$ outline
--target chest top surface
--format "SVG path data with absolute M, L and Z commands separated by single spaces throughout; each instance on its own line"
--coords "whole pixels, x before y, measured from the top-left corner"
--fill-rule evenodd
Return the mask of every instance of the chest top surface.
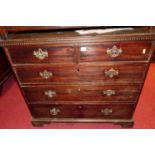
M 64 27 L 48 26 L 50 27 L 44 26 L 41 27 L 0 27 L 1 37 L 0 46 L 24 45 L 43 44 L 54 44 L 52 45 L 62 44 L 91 43 L 107 41 L 118 41 L 147 40 L 154 40 L 155 38 L 154 27 L 115 27 L 117 26 L 111 27 L 100 26 L 96 27 L 79 27 Z

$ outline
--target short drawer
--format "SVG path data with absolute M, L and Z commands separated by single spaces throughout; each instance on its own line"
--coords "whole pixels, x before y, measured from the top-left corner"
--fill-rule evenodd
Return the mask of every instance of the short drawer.
M 96 62 L 111 61 L 115 60 L 116 61 L 141 61 L 148 60 L 149 57 L 151 53 L 150 52 L 151 42 L 142 41 L 140 42 L 125 42 L 107 43 L 99 45 L 87 45 L 81 46 L 79 47 L 80 55 L 80 61 L 83 62 Z
M 92 64 L 81 64 L 77 65 L 73 64 L 68 65 L 64 64 L 63 66 L 59 64 L 55 65 L 45 65 L 40 64 L 36 65 L 21 66 L 15 67 L 16 71 L 21 83 L 31 83 L 29 84 L 36 83 L 38 84 L 43 83 L 57 83 L 84 82 L 109 82 L 114 84 L 117 83 L 131 83 L 131 81 L 136 83 L 140 82 L 142 83 L 144 79 L 146 70 L 147 68 L 147 64 L 135 63 L 108 63 L 105 65 L 101 64 L 96 65 Z
M 111 101 L 116 102 L 129 101 L 136 101 L 140 91 L 141 86 L 139 85 L 91 85 L 88 86 L 84 85 L 58 85 L 60 86 L 56 85 L 49 86 L 43 85 L 45 86 L 23 86 L 24 93 L 29 103 L 30 102 L 50 101 Z
M 62 47 L 46 46 L 25 46 L 19 47 L 19 46 L 17 47 L 12 47 L 8 48 L 11 58 L 14 64 L 18 64 L 33 63 L 53 63 L 63 63 L 68 62 L 66 63 L 71 63 L 75 61 L 75 51 L 74 47 L 70 47 L 66 46 Z
M 96 105 L 42 105 L 30 104 L 29 106 L 33 117 L 37 118 L 41 117 L 39 118 L 85 118 L 108 119 L 124 119 L 131 118 L 134 108 L 134 104 L 118 104 Z

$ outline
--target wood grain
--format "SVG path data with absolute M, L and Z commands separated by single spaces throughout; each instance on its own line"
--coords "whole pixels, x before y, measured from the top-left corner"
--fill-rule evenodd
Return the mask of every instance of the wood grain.
M 11 58 L 12 58 L 13 63 L 17 64 L 24 63 L 48 63 L 50 62 L 55 63 L 68 62 L 74 62 L 76 57 L 75 52 L 75 51 L 74 47 L 60 47 L 42 46 L 32 46 L 30 47 L 13 47 L 9 48 Z M 48 53 L 48 57 L 44 58 L 46 59 L 41 60 L 34 56 L 33 52 L 36 51 L 38 51 L 38 49 L 42 49 L 43 51 L 47 51 Z
M 106 43 L 108 44 L 102 43 L 104 44 L 98 45 L 89 46 L 87 45 L 83 47 L 87 48 L 87 51 L 81 52 L 81 57 L 80 61 L 83 62 L 94 62 L 111 61 L 132 61 L 137 60 L 141 61 L 148 60 L 148 58 L 150 54 L 151 42 L 141 41 L 143 42 L 128 42 Z M 107 49 L 111 49 L 114 45 L 119 49 L 122 49 L 122 54 L 121 54 L 117 57 L 113 58 L 108 55 L 107 53 Z M 142 53 L 145 48 L 146 52 L 145 54 Z
M 132 104 L 126 104 L 122 105 L 118 104 L 104 105 L 83 105 L 46 105 L 36 105 L 32 104 L 34 105 L 30 105 L 30 109 L 33 115 L 33 117 L 38 118 L 92 118 L 113 119 L 113 118 L 118 119 L 131 119 L 132 113 L 133 113 L 134 105 Z M 101 110 L 106 108 L 111 109 L 114 111 L 109 115 L 107 116 L 103 114 L 102 114 Z M 53 109 L 51 108 L 56 108 L 60 110 L 60 111 L 56 116 L 52 116 L 50 113 L 50 109 Z
M 21 83 L 28 84 L 38 84 L 42 83 L 44 84 L 53 83 L 57 83 L 62 84 L 62 83 L 89 82 L 94 82 L 115 83 L 125 83 L 130 82 L 131 84 L 131 80 L 134 83 L 142 83 L 144 79 L 145 73 L 146 67 L 147 69 L 147 64 L 143 63 L 144 64 L 134 63 L 135 64 L 127 63 L 108 63 L 104 64 L 66 64 L 60 65 L 62 64 L 55 64 L 57 65 L 50 64 L 26 65 L 22 65 L 16 66 L 14 67 L 21 82 Z M 111 69 L 113 69 L 112 68 L 119 72 L 118 75 L 111 78 L 107 76 L 106 76 L 105 72 Z M 47 79 L 44 78 L 39 74 L 45 71 L 49 71 L 47 72 L 52 73 L 52 76 Z
M 95 101 L 113 101 L 117 102 L 126 101 L 136 101 L 141 87 L 140 85 L 115 85 L 92 85 L 94 86 L 88 85 L 47 85 L 49 86 L 44 85 L 42 86 L 28 86 L 22 87 L 24 91 L 26 97 L 29 102 L 52 101 L 90 101 L 88 102 Z M 108 96 L 104 95 L 104 91 L 106 91 L 107 90 L 114 90 L 116 94 L 111 96 Z M 46 91 L 50 91 L 49 90 L 53 91 L 57 94 L 51 98 L 46 95 L 45 94 Z

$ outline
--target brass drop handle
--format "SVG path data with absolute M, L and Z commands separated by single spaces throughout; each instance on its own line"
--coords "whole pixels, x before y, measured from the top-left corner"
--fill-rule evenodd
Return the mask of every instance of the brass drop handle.
M 115 90 L 109 90 L 111 89 L 103 91 L 103 94 L 107 96 L 111 96 L 116 94 Z
M 40 76 L 44 79 L 48 79 L 53 76 L 53 73 L 46 70 L 44 70 L 44 71 L 39 73 Z
M 119 75 L 119 71 L 114 69 L 115 68 L 111 68 L 111 69 L 105 71 L 105 76 L 108 76 L 106 77 L 112 78 Z
M 49 112 L 50 112 L 50 115 L 54 116 L 58 115 L 58 114 L 60 111 L 60 109 L 53 107 L 55 108 L 51 108 Z
M 48 58 L 48 52 L 47 51 L 43 51 L 40 47 L 37 51 L 33 51 L 33 54 L 37 59 L 42 60 L 44 60 L 47 56 Z
M 51 90 L 47 90 L 49 91 L 45 91 L 44 93 L 47 97 L 52 98 L 56 95 L 56 92 Z
M 122 51 L 123 52 L 121 48 L 119 49 L 120 48 L 116 48 L 118 47 L 114 45 L 110 50 L 108 47 L 107 51 L 107 55 L 108 55 L 113 58 L 118 57 L 121 53 L 122 55 Z
M 111 115 L 113 111 L 111 108 L 104 108 L 106 109 L 101 109 L 101 113 L 106 116 Z

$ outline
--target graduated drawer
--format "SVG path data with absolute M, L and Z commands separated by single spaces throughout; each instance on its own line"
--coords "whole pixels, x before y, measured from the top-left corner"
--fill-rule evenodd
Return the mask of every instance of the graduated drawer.
M 44 105 L 30 104 L 29 106 L 33 117 L 37 118 L 98 118 L 113 119 L 111 118 L 118 119 L 124 119 L 131 118 L 134 108 L 134 104 L 115 104 L 97 105 Z
M 25 95 L 28 101 L 28 102 L 32 102 L 51 101 L 111 101 L 115 102 L 128 101 L 136 101 L 140 91 L 141 87 L 140 85 L 53 85 L 49 86 L 43 85 L 45 86 L 24 86 L 22 87 Z
M 59 47 L 49 46 L 41 46 L 37 45 L 39 46 L 25 46 L 19 47 L 21 46 L 9 47 L 8 50 L 10 55 L 13 63 L 16 64 L 33 63 L 50 63 L 48 62 L 55 63 L 59 63 L 68 62 L 66 63 L 74 62 L 75 60 L 75 51 L 74 47 L 68 46 Z
M 95 62 L 112 61 L 112 60 L 119 61 L 135 61 L 133 60 L 139 61 L 148 60 L 149 57 L 151 53 L 150 52 L 151 42 L 143 41 L 135 42 L 123 42 L 109 43 L 105 43 L 98 45 L 84 45 L 79 47 L 80 55 L 80 61 L 83 62 Z
M 44 65 L 40 64 L 36 65 L 21 66 L 15 67 L 16 71 L 21 83 L 45 83 L 54 82 L 59 83 L 66 82 L 64 83 L 77 82 L 107 82 L 120 83 L 143 82 L 147 66 L 147 64 L 137 63 L 108 63 L 104 65 L 84 64 L 74 65 L 76 64 L 70 65 L 66 65 L 64 64 L 63 66 L 59 64 L 55 65 Z

